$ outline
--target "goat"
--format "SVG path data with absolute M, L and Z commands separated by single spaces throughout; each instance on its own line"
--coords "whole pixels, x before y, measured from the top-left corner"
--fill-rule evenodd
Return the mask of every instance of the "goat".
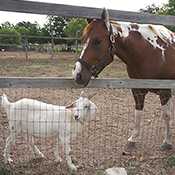
M 36 100 L 32 99 L 24 98 L 15 102 L 10 102 L 4 93 L 0 98 L 1 105 L 4 109 L 7 115 L 9 126 L 10 134 L 6 140 L 6 143 L 4 151 L 4 158 L 6 163 L 10 163 L 13 161 L 10 156 L 11 145 L 15 143 L 15 139 L 17 135 L 22 134 L 26 134 L 32 139 L 28 142 L 34 153 L 39 156 L 44 157 L 44 156 L 37 147 L 34 143 L 33 137 L 42 137 L 44 138 L 49 137 L 53 137 L 57 138 L 57 144 L 56 148 L 54 152 L 57 162 L 62 160 L 58 153 L 58 139 L 64 147 L 67 164 L 70 169 L 76 171 L 77 167 L 73 163 L 70 154 L 71 149 L 70 146 L 70 138 L 75 137 L 82 127 L 82 123 L 89 118 L 94 116 L 96 112 L 97 108 L 95 104 L 88 99 L 88 98 L 81 95 L 76 101 L 71 104 L 67 106 L 60 106 L 49 104 Z

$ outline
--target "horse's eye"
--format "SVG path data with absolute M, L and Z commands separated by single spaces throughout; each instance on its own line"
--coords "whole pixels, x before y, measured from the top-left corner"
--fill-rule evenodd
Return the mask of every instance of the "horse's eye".
M 93 43 L 92 43 L 94 47 L 98 47 L 101 43 L 101 41 L 97 39 L 93 40 Z

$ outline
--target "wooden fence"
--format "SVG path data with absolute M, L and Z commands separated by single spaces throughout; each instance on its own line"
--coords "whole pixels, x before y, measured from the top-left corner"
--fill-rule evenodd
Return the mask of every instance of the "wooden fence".
M 57 4 L 51 3 L 35 2 L 22 0 L 1 0 L 0 11 L 7 11 L 29 13 L 38 14 L 53 15 L 71 17 L 95 18 L 100 18 L 102 9 L 98 8 L 85 7 L 68 5 Z M 126 80 L 114 79 L 95 79 L 97 80 L 92 80 L 88 86 L 90 88 L 149 88 L 160 89 L 158 88 L 165 89 L 175 89 L 175 81 L 169 80 L 136 80 L 130 79 Z M 81 88 L 81 86 L 77 86 L 73 80 L 69 78 L 66 79 L 62 78 L 45 78 L 47 77 L 41 78 L 20 78 L 2 77 L 0 80 L 0 88 L 21 87 L 39 88 L 44 87 L 71 88 Z M 175 16 L 160 16 L 143 13 L 132 12 L 126 11 L 113 10 L 109 10 L 110 15 L 111 19 L 126 21 L 145 23 L 150 23 L 168 25 L 175 25 Z
M 46 77 L 45 77 L 1 77 L 0 80 L 0 88 L 83 88 L 83 86 L 77 85 L 73 79 L 69 78 Z M 175 81 L 173 80 L 153 80 L 149 79 L 145 80 L 137 79 L 115 79 L 108 78 L 104 79 L 95 79 L 91 80 L 87 88 L 124 88 L 128 89 L 133 88 L 138 88 L 138 89 L 142 88 L 146 88 L 151 89 L 149 88 L 158 89 L 175 89 Z
M 66 5 L 49 3 L 37 2 L 18 0 L 1 0 L 0 9 L 0 11 L 7 11 L 18 12 L 29 13 L 38 14 L 53 15 L 69 17 L 74 17 L 93 18 L 100 18 L 102 9 L 98 8 L 85 7 Z M 142 13 L 133 12 L 116 10 L 109 10 L 111 20 L 112 19 L 113 19 L 121 21 L 127 21 L 145 23 L 163 24 L 166 25 L 174 25 L 175 23 L 175 16 L 159 16 Z

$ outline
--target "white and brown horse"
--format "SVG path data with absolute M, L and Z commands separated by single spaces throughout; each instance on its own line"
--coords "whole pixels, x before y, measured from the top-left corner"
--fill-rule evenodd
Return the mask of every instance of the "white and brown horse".
M 110 21 L 109 18 L 108 11 L 104 9 L 101 16 L 101 19 L 93 19 L 85 28 L 83 34 L 84 47 L 79 58 L 75 64 L 75 67 L 72 73 L 76 83 L 86 86 L 93 75 L 95 77 L 109 64 L 113 61 L 114 55 L 118 56 L 126 65 L 128 74 L 130 78 L 141 79 L 175 79 L 175 35 L 162 25 L 140 24 L 130 23 L 126 22 Z M 169 125 L 170 119 L 170 114 L 167 110 L 171 99 L 171 90 L 139 89 L 132 89 L 133 96 L 135 101 L 135 127 L 128 141 L 131 143 L 135 143 L 140 130 L 140 120 L 143 112 L 145 95 L 150 91 L 154 92 L 159 95 L 162 107 L 163 115 L 165 122 L 165 138 L 162 145 L 163 148 L 171 148 Z

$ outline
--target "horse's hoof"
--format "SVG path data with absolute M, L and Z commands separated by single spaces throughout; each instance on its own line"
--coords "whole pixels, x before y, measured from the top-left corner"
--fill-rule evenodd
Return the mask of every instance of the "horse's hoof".
M 128 141 L 127 146 L 128 149 L 132 149 L 136 148 L 136 142 L 129 142 Z
M 172 144 L 166 143 L 166 142 L 160 145 L 160 148 L 163 152 L 165 150 L 169 150 L 173 148 Z

